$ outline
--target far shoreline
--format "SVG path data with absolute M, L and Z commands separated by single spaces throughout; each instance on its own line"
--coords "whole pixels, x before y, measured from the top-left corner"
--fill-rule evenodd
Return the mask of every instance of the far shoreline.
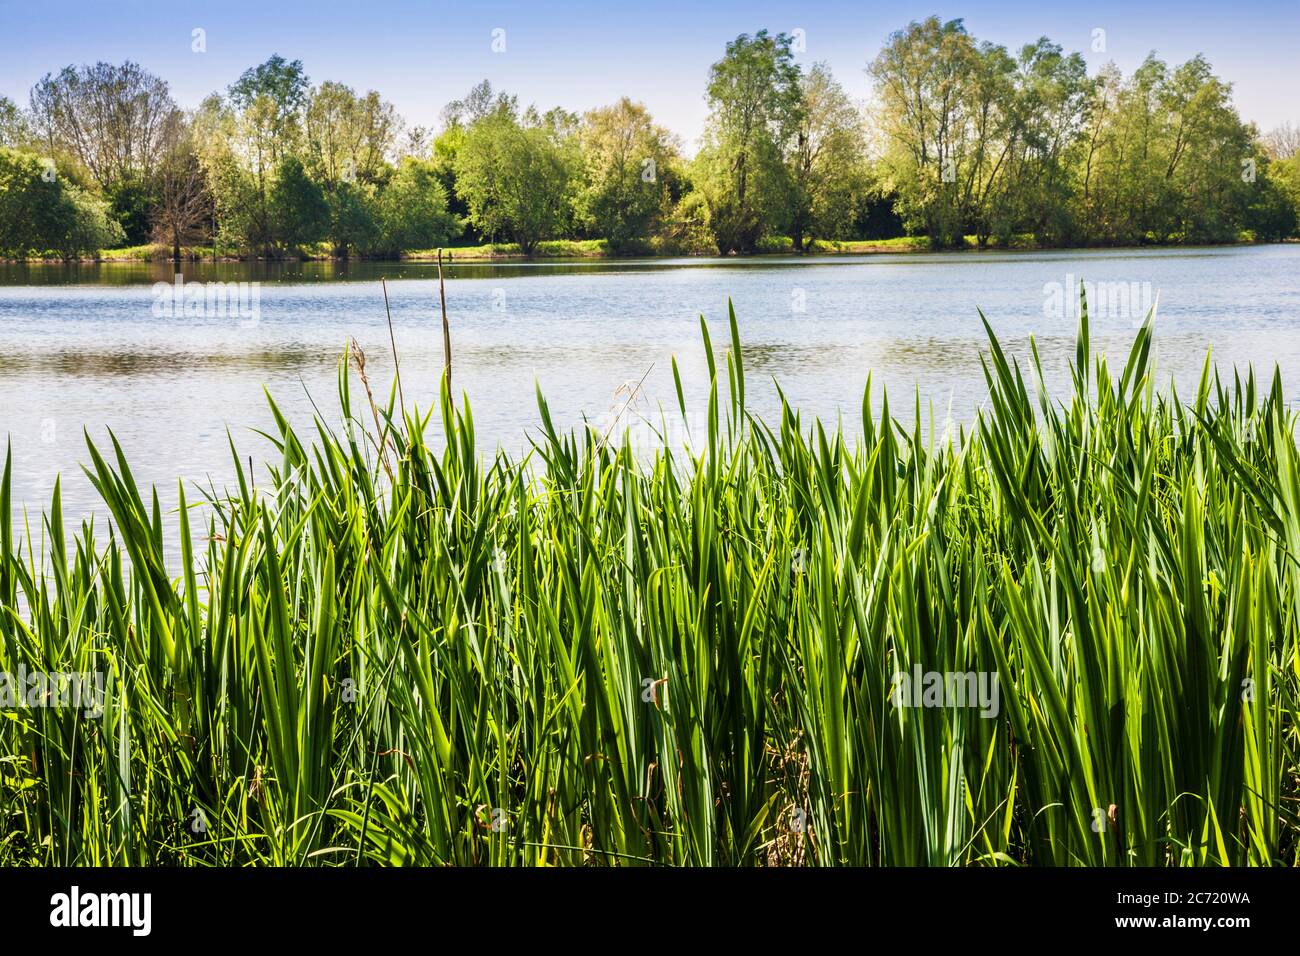
M 611 251 L 603 240 L 558 240 L 542 242 L 532 254 L 521 253 L 516 244 L 500 243 L 442 249 L 444 264 L 580 260 L 738 260 L 803 257 L 811 258 L 895 254 L 944 253 L 988 253 L 1110 250 L 1114 251 L 1207 249 L 1296 244 L 1300 238 L 1263 241 L 1248 239 L 1223 243 L 1144 243 L 1125 245 L 1046 245 L 1027 240 L 981 247 L 968 236 L 966 246 L 932 248 L 924 236 L 874 240 L 832 241 L 818 240 L 803 250 L 775 246 L 725 255 L 643 250 Z M 210 252 L 188 247 L 181 259 L 180 265 L 256 263 L 437 263 L 438 250 L 417 250 L 394 257 L 338 256 L 318 253 L 273 257 L 245 255 L 214 255 Z M 103 250 L 100 255 L 71 258 L 0 258 L 0 264 L 15 265 L 163 264 L 176 262 L 164 246 L 140 246 L 116 250 Z

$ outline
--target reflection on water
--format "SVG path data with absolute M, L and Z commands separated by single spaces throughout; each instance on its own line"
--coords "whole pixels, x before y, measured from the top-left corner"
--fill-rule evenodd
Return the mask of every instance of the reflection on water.
M 376 282 L 382 278 L 390 280 L 437 278 L 437 261 L 328 261 L 294 262 L 258 261 L 183 262 L 178 270 L 171 262 L 61 262 L 0 263 L 0 285 L 137 285 L 173 281 L 178 271 L 188 281 L 247 281 L 308 283 L 318 281 Z M 696 257 L 641 259 L 631 257 L 606 259 L 594 258 L 482 261 L 455 261 L 454 256 L 443 263 L 444 278 L 458 279 L 508 278 L 541 274 L 566 275 L 661 272 L 691 268 L 731 270 L 799 268 L 809 263 L 805 257 L 770 257 L 710 259 Z
M 805 412 L 855 429 L 868 372 L 876 408 L 886 388 L 895 414 L 909 423 L 918 391 L 924 414 L 968 423 L 985 398 L 980 307 L 1024 371 L 1033 335 L 1050 389 L 1064 390 L 1074 352 L 1075 320 L 1048 317 L 1046 288 L 1071 276 L 1098 282 L 1148 282 L 1161 295 L 1155 352 L 1161 383 L 1174 376 L 1184 397 L 1194 390 L 1207 348 L 1225 369 L 1252 363 L 1267 376 L 1276 362 L 1295 396 L 1300 387 L 1300 244 L 1222 249 L 1079 251 L 850 257 L 453 263 L 446 268 L 457 389 L 470 395 L 481 446 L 520 452 L 538 423 L 534 386 L 539 383 L 559 425 L 603 420 L 625 383 L 642 381 L 647 415 L 677 408 L 671 360 L 676 355 L 691 410 L 703 409 L 708 383 L 698 317 L 706 317 L 717 352 L 728 346 L 727 299 L 733 298 L 744 345 L 751 407 L 766 416 L 779 408 L 774 381 Z M 94 496 L 78 465 L 87 459 L 82 432 L 102 443 L 110 428 L 126 449 L 138 480 L 159 484 L 164 501 L 174 500 L 176 477 L 222 485 L 230 474 L 227 430 L 243 456 L 272 452 L 255 430 L 271 427 L 262 386 L 306 433 L 316 409 L 336 415 L 336 361 L 349 338 L 365 349 L 372 384 L 382 400 L 390 387 L 391 349 L 379 277 L 387 278 L 406 401 L 433 406 L 443 360 L 435 263 L 201 263 L 184 265 L 185 282 L 260 282 L 260 320 L 248 327 L 229 317 L 155 318 L 151 284 L 172 279 L 173 268 L 167 263 L 0 265 L 0 374 L 4 381 L 0 433 L 12 440 L 16 505 L 44 502 L 60 472 L 70 516 L 95 509 Z M 1092 343 L 1120 369 L 1141 316 L 1100 315 L 1092 323 Z
M 300 345 L 290 345 L 277 351 L 253 350 L 237 353 L 198 353 L 182 350 L 162 348 L 144 351 L 74 349 L 66 347 L 48 351 L 30 350 L 0 352 L 0 374 L 12 376 L 42 372 L 63 376 L 116 378 L 150 374 L 169 374 L 184 371 L 214 371 L 240 369 L 303 369 L 324 364 L 333 365 L 335 359 Z

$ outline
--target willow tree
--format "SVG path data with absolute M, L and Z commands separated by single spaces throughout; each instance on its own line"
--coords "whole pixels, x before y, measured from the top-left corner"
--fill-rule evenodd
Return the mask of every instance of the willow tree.
M 1085 134 L 1088 146 L 1083 166 L 1082 204 L 1087 240 L 1103 243 L 1165 242 L 1171 240 L 1232 241 L 1249 222 L 1250 211 L 1273 181 L 1261 173 L 1268 159 L 1251 126 L 1243 122 L 1231 102 L 1231 85 L 1214 75 L 1209 64 L 1199 55 L 1171 70 L 1164 62 L 1151 55 L 1126 79 L 1113 68 L 1102 73 Z
M 328 238 L 335 256 L 346 259 L 351 251 L 373 242 L 379 230 L 376 205 L 377 188 L 388 171 L 386 159 L 393 149 L 402 125 L 394 107 L 373 90 L 361 97 L 345 84 L 326 81 L 310 93 L 304 112 L 303 143 L 306 166 L 313 180 L 323 188 L 330 211 Z
M 794 63 L 790 37 L 784 34 L 770 35 L 763 29 L 752 36 L 742 35 L 727 45 L 724 57 L 712 66 L 706 94 L 711 112 L 701 149 L 695 163 L 695 181 L 706 196 L 719 251 L 752 251 L 765 233 L 781 234 L 788 224 L 790 180 L 784 161 L 786 146 L 796 134 L 802 109 L 799 67 Z
M 572 145 L 567 141 L 568 125 L 548 121 L 530 111 L 521 116 L 504 107 L 478 119 L 466 129 L 455 158 L 456 189 L 467 205 L 470 220 L 482 236 L 504 237 L 518 243 L 524 255 L 531 255 L 541 240 L 561 233 L 568 219 L 571 184 L 575 171 Z
M 887 178 L 887 186 L 897 193 L 899 210 L 910 231 L 924 233 L 936 247 L 960 239 L 962 232 L 957 171 L 967 130 L 967 95 L 976 55 L 975 45 L 960 19 L 943 22 L 932 16 L 894 33 L 867 70 L 876 87 L 876 122 L 885 144 L 881 166 Z
M 1074 173 L 1085 150 L 1084 130 L 1097 85 L 1087 76 L 1086 63 L 1080 53 L 1065 54 L 1061 47 L 1044 38 L 1022 47 L 1017 58 L 1016 89 L 1019 102 L 1019 134 L 1010 162 L 1008 185 L 1002 200 L 1015 224 L 1048 245 L 1074 241 L 1079 235 L 1077 181 Z
M 624 97 L 615 104 L 592 110 L 585 114 L 581 131 L 582 179 L 576 197 L 579 220 L 589 230 L 607 239 L 614 248 L 621 249 L 648 236 L 656 220 L 662 216 L 671 202 L 679 155 L 677 140 L 671 133 L 655 123 L 644 105 Z
M 790 184 L 789 234 L 796 250 L 802 250 L 807 236 L 831 239 L 846 238 L 854 223 L 860 200 L 867 186 L 866 154 L 861 113 L 823 63 L 817 63 L 799 79 L 800 107 L 796 120 L 794 137 L 787 147 L 787 162 Z
M 1006 233 L 1005 202 L 1012 185 L 1011 168 L 1024 120 L 1015 82 L 1016 62 L 1003 47 L 989 43 L 977 44 L 959 19 L 943 22 L 932 16 L 895 33 L 867 70 L 876 85 L 876 120 L 886 142 L 882 165 L 892 189 L 898 193 L 900 210 L 912 231 L 925 233 L 933 246 L 959 245 L 968 229 L 983 243 L 995 232 Z

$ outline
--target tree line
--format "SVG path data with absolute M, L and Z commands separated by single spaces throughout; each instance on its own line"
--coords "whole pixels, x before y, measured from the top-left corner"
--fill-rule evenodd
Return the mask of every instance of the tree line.
M 1300 205 L 1300 136 L 1288 125 L 1265 136 L 1236 113 L 1228 84 L 1199 56 L 1172 68 L 1152 54 L 1128 77 L 1112 64 L 1089 76 L 1083 57 L 1043 37 L 1014 51 L 972 37 L 962 22 L 931 17 L 896 32 L 866 68 L 875 89 L 870 103 L 856 103 L 825 65 L 796 63 L 793 38 L 763 30 L 734 39 L 709 71 L 705 93 L 711 113 L 695 156 L 642 105 L 627 98 L 582 114 L 528 106 L 484 81 L 444 108 L 438 131 L 408 126 L 381 94 L 327 81 L 313 85 L 300 61 L 273 56 L 187 112 L 174 103 L 166 82 L 133 63 L 69 66 L 38 81 L 23 108 L 0 96 L 0 255 L 74 257 L 121 245 L 161 244 L 178 260 L 195 246 L 230 255 L 277 257 L 311 254 L 388 257 L 452 243 L 511 242 L 530 255 L 547 239 L 602 239 L 616 252 L 709 254 L 806 247 L 814 240 L 849 241 L 923 235 L 932 247 L 1007 245 L 1025 239 L 1045 245 L 1213 242 L 1293 237 Z

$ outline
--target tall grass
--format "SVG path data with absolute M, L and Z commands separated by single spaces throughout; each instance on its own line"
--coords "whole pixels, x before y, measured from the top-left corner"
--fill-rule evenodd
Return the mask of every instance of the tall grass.
M 900 424 L 865 391 L 859 440 L 783 409 L 776 422 L 749 416 L 737 323 L 721 365 L 702 324 L 713 388 L 698 454 L 667 446 L 650 460 L 595 432 L 560 434 L 539 394 L 542 430 L 524 462 L 478 452 L 471 411 L 441 394 L 442 451 L 431 451 L 431 415 L 358 405 L 340 362 L 341 428 L 318 419 L 308 441 L 273 406 L 278 464 L 257 483 L 234 451 L 234 490 L 180 507 L 180 562 L 169 566 L 159 497 L 140 492 L 121 449 L 89 447 L 89 473 L 112 519 L 110 530 L 65 527 L 57 489 L 37 528 L 12 525 L 8 459 L 0 487 L 0 670 L 101 671 L 110 676 L 102 717 L 56 708 L 0 710 L 0 861 L 11 864 L 978 865 L 1296 865 L 1300 462 L 1280 383 L 1222 382 L 1209 364 L 1190 404 L 1151 385 L 1149 318 L 1118 377 L 1090 353 L 1085 310 L 1068 398 L 1056 404 L 1024 378 L 1042 379 L 1037 354 L 1022 372 L 989 332 L 987 411 L 952 440 Z M 997 674 L 1002 698 L 994 718 L 970 707 L 903 707 L 890 695 L 894 675 L 922 670 Z

